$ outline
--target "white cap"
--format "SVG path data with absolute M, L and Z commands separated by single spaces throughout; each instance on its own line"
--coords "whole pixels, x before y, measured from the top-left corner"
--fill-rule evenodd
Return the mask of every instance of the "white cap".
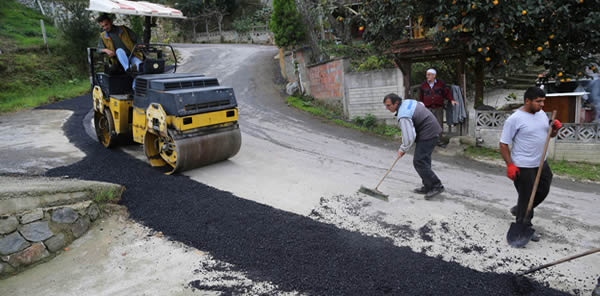
M 437 74 L 436 70 L 431 68 L 432 69 L 429 69 L 425 72 L 427 73 L 431 73 L 435 75 Z

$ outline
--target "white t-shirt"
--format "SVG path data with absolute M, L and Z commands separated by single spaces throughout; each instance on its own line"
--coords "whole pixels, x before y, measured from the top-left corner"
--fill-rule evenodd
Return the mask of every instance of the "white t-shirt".
M 526 168 L 535 168 L 539 166 L 549 128 L 549 119 L 545 112 L 542 110 L 534 114 L 519 109 L 514 113 L 505 121 L 501 137 L 500 142 L 508 145 L 512 144 L 511 157 L 515 166 Z

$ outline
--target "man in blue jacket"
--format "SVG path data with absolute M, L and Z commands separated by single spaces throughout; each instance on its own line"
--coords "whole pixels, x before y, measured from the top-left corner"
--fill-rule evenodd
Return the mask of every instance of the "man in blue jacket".
M 439 179 L 431 169 L 432 155 L 442 129 L 435 116 L 426 108 L 422 102 L 408 99 L 404 100 L 396 94 L 392 93 L 384 97 L 383 102 L 386 108 L 395 115 L 402 132 L 402 144 L 398 151 L 398 158 L 402 157 L 411 147 L 416 142 L 416 146 L 413 161 L 414 168 L 422 179 L 423 186 L 414 190 L 416 193 L 425 194 L 425 198 L 429 199 L 439 194 L 444 191 L 444 187 Z

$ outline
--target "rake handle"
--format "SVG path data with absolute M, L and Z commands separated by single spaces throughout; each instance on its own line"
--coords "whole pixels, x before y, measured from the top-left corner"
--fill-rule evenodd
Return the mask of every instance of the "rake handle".
M 521 273 L 518 275 L 523 275 L 527 274 L 549 267 L 569 261 L 577 258 L 589 255 L 595 253 L 600 252 L 600 248 L 597 248 L 575 255 L 569 257 L 563 258 L 554 262 L 542 265 L 531 269 Z
M 540 160 L 540 162 L 536 176 L 536 177 L 527 208 L 524 219 L 528 219 L 527 218 L 532 208 L 534 199 L 537 189 L 541 175 L 542 170 L 546 155 L 549 144 L 549 142 L 553 128 L 552 127 L 552 123 L 555 119 L 557 112 L 555 109 L 552 114 L 552 117 L 550 127 L 548 131 L 545 143 L 544 150 L 544 151 Z
M 393 168 L 397 162 L 401 157 L 399 155 L 395 160 L 392 165 L 387 171 L 386 173 L 380 181 L 375 188 L 375 190 L 378 190 L 378 188 L 389 173 Z

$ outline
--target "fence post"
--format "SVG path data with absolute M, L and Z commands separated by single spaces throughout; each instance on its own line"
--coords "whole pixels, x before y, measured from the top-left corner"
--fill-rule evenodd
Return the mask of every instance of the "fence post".
M 47 39 L 47 37 L 44 23 L 43 19 L 40 19 L 41 28 L 43 36 L 43 39 L 45 44 L 47 48 L 48 54 L 50 53 L 48 44 Z

